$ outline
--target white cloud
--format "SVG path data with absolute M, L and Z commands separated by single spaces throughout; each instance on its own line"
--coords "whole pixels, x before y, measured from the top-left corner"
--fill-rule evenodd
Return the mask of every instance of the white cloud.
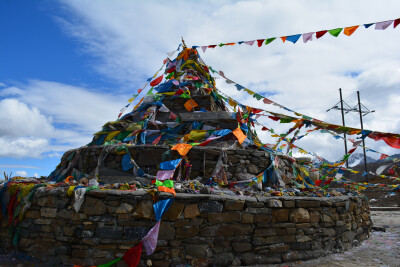
M 25 171 L 16 171 L 15 174 L 17 176 L 25 177 L 29 174 Z
M 35 173 L 32 175 L 37 178 L 39 178 L 39 174 Z
M 62 2 L 67 12 L 57 15 L 57 20 L 64 30 L 82 44 L 81 52 L 94 56 L 93 67 L 105 76 L 119 82 L 123 88 L 140 89 L 146 78 L 152 76 L 166 56 L 165 52 L 176 49 L 182 35 L 189 45 L 204 45 L 287 35 L 354 25 L 397 18 L 400 5 L 396 0 L 380 2 L 369 0 L 341 1 L 217 1 L 170 1 L 166 2 L 146 1 L 91 1 L 74 0 Z M 345 101 L 352 105 L 357 104 L 355 91 L 360 90 L 362 101 L 367 107 L 376 111 L 364 117 L 365 128 L 383 131 L 400 132 L 400 119 L 398 105 L 400 98 L 400 70 L 398 45 L 400 37 L 392 27 L 384 31 L 376 31 L 372 28 L 365 29 L 361 26 L 350 38 L 342 34 L 336 38 L 327 34 L 322 38 L 303 45 L 301 38 L 295 45 L 278 39 L 265 47 L 250 47 L 246 45 L 208 49 L 206 53 L 200 52 L 205 62 L 219 70 L 223 70 L 229 78 L 257 92 L 272 92 L 271 99 L 299 112 L 333 123 L 340 124 L 342 120 L 338 111 L 324 112 L 339 101 L 338 89 L 342 88 Z M 62 139 L 72 147 L 82 145 L 90 140 L 90 134 L 98 130 L 104 122 L 114 119 L 128 97 L 52 82 L 32 81 L 26 84 L 1 89 L 0 96 L 15 99 L 6 101 L 7 105 L 30 114 L 32 121 L 26 122 L 33 127 L 28 131 L 37 138 L 29 141 L 45 140 L 54 148 L 46 153 L 56 153 L 67 147 L 61 144 Z M 314 151 L 331 160 L 335 160 L 343 155 L 342 142 L 328 135 L 312 134 L 297 143 L 309 151 Z M 272 106 L 266 106 L 219 80 L 217 84 L 221 90 L 246 104 L 283 112 Z M 346 117 L 346 125 L 356 127 L 360 126 L 357 113 L 348 113 Z M 368 139 L 366 145 L 386 153 L 396 151 Z M 278 132 L 286 132 L 289 125 L 280 125 L 268 120 L 262 120 Z M 18 124 L 13 130 L 0 126 L 2 132 L 18 131 L 22 128 Z M 22 122 L 27 120 L 22 114 L 8 114 Z M 44 126 L 40 134 L 37 128 L 40 124 Z M 49 143 L 50 138 L 56 139 L 55 143 Z
M 26 157 L 39 158 L 45 155 L 51 157 L 55 156 L 59 157 L 60 153 L 72 148 L 80 147 L 90 142 L 93 133 L 99 130 L 105 122 L 115 120 L 120 108 L 126 103 L 127 95 L 119 96 L 79 87 L 53 82 L 35 80 L 24 84 L 20 84 L 0 90 L 0 96 L 4 97 L 0 102 L 0 156 L 22 158 Z

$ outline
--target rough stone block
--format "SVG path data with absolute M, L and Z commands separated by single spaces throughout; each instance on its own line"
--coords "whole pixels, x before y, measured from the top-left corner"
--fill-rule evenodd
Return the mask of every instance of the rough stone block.
M 241 218 L 241 213 L 239 212 L 226 212 L 224 213 L 218 213 L 208 214 L 208 222 L 211 223 L 215 224 L 216 223 L 225 223 L 236 222 L 240 222 Z
M 310 223 L 319 223 L 320 218 L 320 214 L 317 212 L 310 212 Z
M 161 221 L 159 232 L 159 240 L 171 240 L 175 239 L 175 235 L 176 235 L 175 229 L 171 226 L 171 224 L 167 222 Z
M 200 213 L 201 214 L 218 213 L 222 211 L 223 209 L 223 205 L 220 203 L 216 201 L 210 201 L 208 202 L 200 202 L 198 205 Z
M 275 236 L 276 234 L 276 229 L 274 228 L 257 228 L 256 230 L 255 228 L 254 236 Z
M 254 214 L 243 213 L 242 215 L 241 222 L 242 223 L 253 223 L 254 219 Z
M 229 211 L 239 211 L 243 210 L 243 209 L 245 202 L 244 200 L 226 200 L 224 204 L 224 210 Z
M 200 215 L 200 210 L 199 212 L 198 205 L 196 204 L 190 204 L 185 207 L 184 214 L 185 219 L 188 218 L 192 218 L 196 217 Z
M 267 206 L 265 207 L 277 208 L 281 208 L 282 206 L 282 202 L 280 200 L 276 199 L 268 199 L 265 204 Z
M 290 209 L 273 209 L 272 212 L 272 216 L 273 222 L 288 222 L 289 210 Z
M 174 201 L 167 211 L 164 216 L 165 220 L 170 221 L 174 221 L 178 219 L 181 215 L 184 209 L 184 204 L 180 202 Z
M 239 253 L 246 252 L 252 250 L 252 246 L 251 243 L 241 242 L 232 242 L 231 245 L 235 252 Z
M 257 223 L 270 223 L 272 220 L 272 216 L 270 215 L 269 215 L 258 214 L 254 215 L 254 222 Z
M 128 226 L 124 227 L 124 233 L 125 239 L 130 240 L 141 240 L 148 232 L 151 228 L 149 227 L 136 226 L 132 227 L 131 226 Z M 108 230 L 113 231 L 115 231 L 115 235 L 110 233 L 110 234 L 103 233 L 103 235 L 106 235 L 106 237 L 99 235 L 99 237 L 114 239 L 116 238 L 113 236 L 117 236 L 121 235 L 122 238 L 122 227 L 108 227 L 110 226 L 106 227 L 98 228 L 98 230 L 104 228 L 106 229 L 100 230 L 104 232 Z
M 317 200 L 296 200 L 296 206 L 300 208 L 309 208 L 320 207 L 320 201 L 316 199 Z
M 199 227 L 197 226 L 184 226 L 186 227 L 177 228 L 176 231 L 176 238 L 189 238 L 197 236 L 199 232 Z
M 107 213 L 107 208 L 103 201 L 102 200 L 89 197 L 87 197 L 84 203 L 83 210 L 84 214 L 89 215 L 103 215 Z
M 215 254 L 213 255 L 212 264 L 215 266 L 229 266 L 232 264 L 234 257 L 232 253 L 224 253 L 222 254 Z
M 300 208 L 296 208 L 298 209 L 291 210 L 290 214 L 289 215 L 290 221 L 296 223 L 306 223 L 310 222 L 310 217 L 309 213 L 306 209 Z
M 240 224 L 236 224 L 222 225 L 218 226 L 218 229 L 216 233 L 217 236 L 237 236 L 248 235 L 253 232 L 253 230 L 252 226 L 248 224 L 243 224 L 245 225 L 238 223 Z
M 190 244 L 185 246 L 185 254 L 186 256 L 190 256 L 194 258 L 206 258 L 210 256 L 211 256 L 211 250 L 209 246 L 207 245 L 194 245 Z
M 138 218 L 144 218 L 149 219 L 154 218 L 154 212 L 153 205 L 152 201 L 148 200 L 143 200 L 139 202 L 138 203 L 134 210 L 133 215 Z

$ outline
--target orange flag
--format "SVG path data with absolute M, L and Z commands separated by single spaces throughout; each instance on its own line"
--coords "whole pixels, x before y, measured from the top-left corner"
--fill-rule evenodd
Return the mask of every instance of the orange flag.
M 199 106 L 198 105 L 193 99 L 189 99 L 184 105 L 184 106 L 188 111 L 192 111 L 194 108 L 195 107 Z
M 358 26 L 347 27 L 345 28 L 343 33 L 348 36 L 350 36 L 356 31 L 359 26 L 357 25 Z
M 192 145 L 183 143 L 180 143 L 176 145 L 170 150 L 177 150 L 180 155 L 185 156 L 189 151 L 192 147 Z
M 232 132 L 237 138 L 240 144 L 242 144 L 246 138 L 246 134 L 245 136 L 240 128 L 238 128 L 236 129 Z
M 279 37 L 282 39 L 283 43 L 286 41 L 287 36 L 283 36 L 285 37 Z

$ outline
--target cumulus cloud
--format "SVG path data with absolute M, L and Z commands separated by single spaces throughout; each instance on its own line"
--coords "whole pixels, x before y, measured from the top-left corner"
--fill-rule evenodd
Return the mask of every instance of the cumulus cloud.
M 79 147 L 88 143 L 91 139 L 94 132 L 98 131 L 106 121 L 115 120 L 119 110 L 125 103 L 126 95 L 119 96 L 80 87 L 54 82 L 34 80 L 27 83 L 8 87 L 0 90 L 0 111 L 0 156 L 20 158 L 30 157 L 39 158 L 44 156 L 53 157 L 59 157 L 61 153 L 71 148 Z

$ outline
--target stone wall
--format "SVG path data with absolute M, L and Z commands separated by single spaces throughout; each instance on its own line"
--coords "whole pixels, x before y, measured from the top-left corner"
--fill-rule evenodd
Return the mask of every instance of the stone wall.
M 342 197 L 320 198 L 298 197 L 242 197 L 211 195 L 177 194 L 174 202 L 162 219 L 157 248 L 153 255 L 147 257 L 143 251 L 140 265 L 145 266 L 151 262 L 153 266 L 174 266 L 182 264 L 189 264 L 195 266 L 219 266 L 264 264 L 285 262 L 315 258 L 337 249 L 347 249 L 368 237 L 371 227 L 368 202 L 365 197 Z M 95 265 L 105 263 L 122 256 L 130 248 L 138 243 L 155 224 L 153 207 L 153 197 L 144 191 L 93 190 L 87 193 L 79 214 L 71 207 L 75 200 L 66 196 L 67 188 L 57 188 L 50 191 L 38 191 L 20 226 L 19 245 L 20 251 L 57 265 L 62 264 Z M 3 225 L 1 229 L 1 246 L 11 248 L 11 240 L 8 235 L 8 229 Z M 162 192 L 158 197 L 164 199 L 171 196 Z M 121 260 L 117 266 L 126 266 Z
M 237 148 L 235 149 L 227 149 L 228 163 L 227 173 L 228 179 L 237 180 L 245 180 L 253 177 L 259 174 L 270 165 L 270 157 L 268 152 L 248 149 Z M 221 147 L 206 146 L 208 147 L 193 147 L 187 155 L 192 165 L 190 178 L 194 178 L 199 176 L 206 177 L 210 177 L 216 165 L 221 152 Z M 159 164 L 163 161 L 162 154 L 170 150 L 172 147 L 166 146 L 136 145 L 138 146 L 128 146 L 129 152 L 140 168 L 151 175 L 156 175 Z M 67 162 L 68 157 L 73 162 L 75 156 L 80 158 L 75 160 L 76 163 L 74 168 L 84 173 L 90 174 L 94 172 L 98 164 L 98 159 L 104 147 L 100 146 L 97 147 L 80 147 L 82 148 L 67 151 L 62 158 L 62 162 Z M 132 171 L 123 172 L 121 164 L 122 156 L 116 153 L 114 149 L 109 152 L 104 160 L 105 174 L 104 176 L 100 170 L 100 177 L 105 176 L 122 176 L 131 175 Z M 176 151 L 171 151 L 171 160 L 181 157 Z M 79 151 L 79 155 L 75 152 Z

